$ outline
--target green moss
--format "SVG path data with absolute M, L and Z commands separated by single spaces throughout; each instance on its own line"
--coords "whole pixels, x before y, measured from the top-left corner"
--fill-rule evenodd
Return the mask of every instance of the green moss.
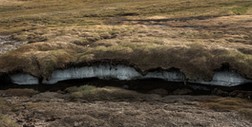
M 248 7 L 235 7 L 231 9 L 232 12 L 237 15 L 241 15 L 246 13 L 248 9 Z
M 96 90 L 96 87 L 88 85 L 83 85 L 85 86 L 77 87 L 71 87 L 66 89 L 67 92 L 72 93 L 70 94 L 74 97 L 80 97 L 90 94 L 95 94 Z

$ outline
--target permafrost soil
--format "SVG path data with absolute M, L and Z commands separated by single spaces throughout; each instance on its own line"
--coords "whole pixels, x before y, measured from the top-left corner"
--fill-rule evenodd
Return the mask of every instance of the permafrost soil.
M 178 71 L 155 71 L 149 72 L 145 74 L 142 74 L 136 70 L 132 67 L 127 66 L 123 65 L 118 65 L 100 64 L 102 65 L 90 66 L 77 68 L 72 68 L 61 70 L 56 70 L 54 71 L 49 79 L 44 79 L 40 83 L 38 78 L 28 74 L 18 73 L 20 74 L 14 74 L 10 76 L 11 80 L 12 83 L 20 85 L 30 85 L 34 84 L 34 85 L 42 83 L 43 84 L 55 84 L 60 81 L 72 80 L 77 79 L 95 78 L 104 79 L 111 79 L 126 80 L 149 79 L 162 79 L 166 81 L 175 82 L 182 82 L 186 83 L 187 82 L 201 84 L 221 86 L 229 86 L 227 87 L 235 86 L 247 83 L 251 81 L 243 77 L 237 73 L 230 71 L 216 71 L 211 81 L 195 80 L 197 81 L 187 81 L 185 76 L 182 72 Z

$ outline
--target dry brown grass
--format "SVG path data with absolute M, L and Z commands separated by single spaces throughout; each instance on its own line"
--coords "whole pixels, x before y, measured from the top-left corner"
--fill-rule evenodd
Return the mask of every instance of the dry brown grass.
M 244 117 L 251 121 L 252 121 L 252 109 L 251 111 L 252 106 L 252 102 L 249 100 L 237 98 L 217 98 L 213 99 L 209 99 L 205 100 L 202 104 L 203 107 L 206 107 L 213 110 L 221 112 L 227 112 L 236 111 L 242 115 Z
M 237 98 L 229 98 L 213 96 L 193 96 L 189 95 L 175 96 L 165 96 L 163 97 L 149 94 L 145 95 L 124 89 L 112 87 L 96 87 L 88 85 L 83 86 L 67 88 L 65 95 L 63 92 L 42 92 L 32 97 L 16 96 L 11 96 L 4 98 L 0 97 L 0 127 L 10 127 L 23 126 L 60 126 L 64 127 L 73 126 L 103 126 L 107 127 L 114 126 L 196 126 L 250 126 L 252 123 L 248 120 L 251 120 L 251 101 Z M 69 100 L 69 95 L 75 100 Z
M 5 103 L 5 102 L 1 97 L 0 99 L 0 108 L 2 109 Z
M 10 105 L 6 103 L 6 101 L 2 98 L 0 96 L 0 126 L 3 127 L 18 127 L 18 126 L 14 120 L 12 119 L 7 115 L 5 114 L 8 113 L 10 106 Z
M 252 67 L 250 66 L 252 62 L 251 42 L 252 36 L 251 30 L 252 26 L 251 21 L 251 1 L 233 0 L 208 1 L 198 0 L 187 1 L 161 0 L 156 1 L 148 0 L 134 1 L 122 0 L 96 1 L 68 0 L 59 2 L 59 0 L 33 0 L 31 1 L 24 1 L 0 2 L 0 33 L 10 35 L 13 39 L 28 43 L 14 50 L 0 56 L 0 73 L 8 73 L 18 71 L 26 72 L 38 77 L 49 78 L 52 71 L 58 68 L 64 68 L 71 65 L 95 61 L 101 61 L 105 60 L 114 61 L 125 61 L 144 71 L 151 69 L 160 68 L 168 69 L 174 67 L 180 69 L 190 80 L 199 79 L 211 79 L 214 70 L 220 68 L 223 63 L 229 63 L 231 68 L 238 71 L 244 76 L 252 79 Z
M 0 114 L 0 126 L 3 127 L 18 127 L 18 124 L 13 120 L 7 116 Z
M 1 94 L 1 96 L 17 96 L 26 97 L 30 97 L 38 93 L 38 91 L 31 89 L 18 89 L 16 88 L 14 89 L 0 90 Z
M 241 109 L 240 108 L 239 113 L 252 122 L 252 109 L 246 108 L 248 109 Z

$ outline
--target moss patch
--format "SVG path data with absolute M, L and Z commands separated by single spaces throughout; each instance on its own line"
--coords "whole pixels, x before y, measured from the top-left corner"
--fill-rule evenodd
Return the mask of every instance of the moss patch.
M 102 100 L 119 100 L 117 101 L 124 100 L 132 100 L 130 101 L 137 100 L 144 100 L 148 98 L 148 95 L 143 95 L 134 91 L 126 90 L 121 88 L 111 87 L 97 87 L 89 85 L 82 85 L 84 86 L 76 87 L 71 87 L 66 89 L 66 91 L 70 94 L 70 98 L 73 99 L 80 99 L 89 101 Z

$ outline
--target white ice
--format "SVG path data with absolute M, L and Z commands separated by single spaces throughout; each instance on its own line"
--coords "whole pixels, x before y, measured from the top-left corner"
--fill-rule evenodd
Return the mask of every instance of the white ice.
M 148 74 L 143 77 L 147 79 L 149 78 L 153 78 L 162 79 L 168 81 L 180 82 L 184 82 L 185 78 L 184 74 L 182 72 L 176 71 L 170 71 L 172 72 L 168 71 L 154 71 L 156 72 L 152 72 L 146 73 Z
M 15 74 L 10 76 L 12 83 L 13 83 L 21 85 L 32 85 L 39 84 L 39 82 L 38 78 L 35 77 L 28 74 Z
M 212 81 L 208 82 L 198 82 L 196 83 L 205 84 L 215 85 L 222 86 L 227 86 L 232 87 L 230 86 L 235 86 L 249 82 L 251 81 L 249 80 L 244 78 L 240 75 L 238 73 L 227 71 L 223 71 L 221 72 L 216 72 L 213 77 Z
M 122 65 L 115 65 L 103 64 L 105 65 L 89 66 L 77 68 L 71 68 L 63 70 L 58 70 L 54 71 L 49 79 L 50 80 L 43 80 L 42 83 L 45 84 L 54 84 L 60 81 L 62 81 L 76 79 L 92 78 L 109 79 L 127 80 L 144 79 L 155 78 L 162 79 L 168 81 L 181 82 L 185 82 L 186 77 L 185 76 L 182 72 L 176 71 L 158 71 L 150 72 L 145 75 L 143 75 L 131 67 Z M 250 82 L 252 81 L 245 78 L 244 78 L 240 75 L 238 73 L 227 71 L 224 71 L 220 72 L 216 72 L 213 77 L 211 81 L 187 81 L 189 82 L 209 85 L 226 86 L 236 86 L 245 83 Z M 37 78 L 33 76 L 26 74 L 16 74 L 11 76 L 11 78 L 12 82 L 16 84 L 23 85 L 39 84 L 39 82 Z
M 120 65 L 114 66 L 106 64 L 108 65 L 102 65 L 86 67 L 76 68 L 72 68 L 64 70 L 57 70 L 53 72 L 51 77 L 48 81 L 46 80 L 43 81 L 43 83 L 48 84 L 54 84 L 60 81 L 68 80 L 73 79 L 93 78 L 108 79 L 113 78 L 121 80 L 129 80 L 136 79 L 142 76 L 141 75 L 141 74 L 137 72 L 134 68 L 122 65 Z

